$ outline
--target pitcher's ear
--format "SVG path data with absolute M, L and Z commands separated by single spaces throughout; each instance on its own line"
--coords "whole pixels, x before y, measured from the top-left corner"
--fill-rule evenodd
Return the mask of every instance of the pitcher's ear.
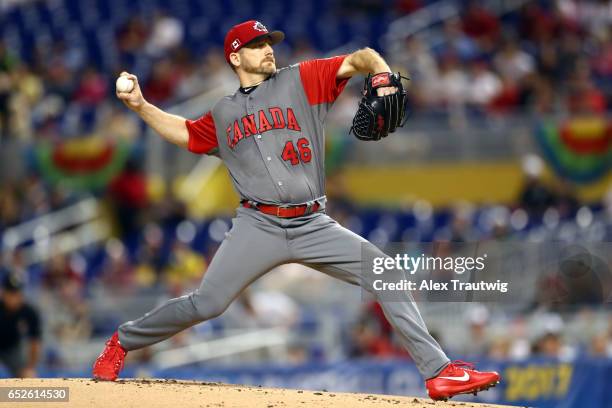
M 234 69 L 235 70 L 239 65 L 240 67 L 240 57 L 239 53 L 232 53 L 229 55 L 230 61 L 230 63 Z

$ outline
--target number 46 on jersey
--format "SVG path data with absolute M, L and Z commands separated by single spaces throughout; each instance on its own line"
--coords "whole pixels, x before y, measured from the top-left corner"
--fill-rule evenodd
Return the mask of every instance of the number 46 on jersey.
M 310 148 L 308 139 L 303 137 L 298 139 L 294 146 L 293 141 L 287 141 L 284 147 L 282 154 L 282 159 L 285 161 L 289 161 L 293 166 L 297 165 L 301 162 L 306 163 L 310 162 L 312 158 L 312 153 Z

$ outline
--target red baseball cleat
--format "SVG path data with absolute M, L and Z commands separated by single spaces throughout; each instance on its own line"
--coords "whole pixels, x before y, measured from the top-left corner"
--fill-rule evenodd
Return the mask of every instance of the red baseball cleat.
M 474 369 L 474 364 L 459 361 L 454 361 L 444 368 L 437 376 L 426 381 L 426 386 L 429 396 L 434 400 L 446 400 L 458 394 L 472 394 L 476 395 L 478 391 L 483 391 L 498 384 L 500 380 L 500 375 L 496 372 L 480 372 Z
M 115 381 L 117 378 L 124 365 L 124 362 L 127 352 L 120 344 L 117 331 L 115 332 L 111 338 L 106 343 L 106 347 L 96 360 L 93 366 L 93 376 L 95 379 L 107 381 Z

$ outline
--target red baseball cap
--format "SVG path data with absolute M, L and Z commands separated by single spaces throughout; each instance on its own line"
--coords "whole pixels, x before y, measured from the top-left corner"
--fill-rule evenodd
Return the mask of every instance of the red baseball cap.
M 224 43 L 225 60 L 230 64 L 230 54 L 238 51 L 244 46 L 252 42 L 266 37 L 270 39 L 272 46 L 282 41 L 285 36 L 283 32 L 277 31 L 269 32 L 265 26 L 261 22 L 254 20 L 250 20 L 233 26 L 226 35 Z

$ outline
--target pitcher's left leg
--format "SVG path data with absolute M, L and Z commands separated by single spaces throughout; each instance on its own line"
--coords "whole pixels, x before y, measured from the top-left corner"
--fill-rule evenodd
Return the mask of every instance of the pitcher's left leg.
M 341 226 L 328 216 L 324 215 L 318 215 L 305 225 L 301 226 L 295 237 L 289 240 L 289 247 L 291 255 L 303 263 L 329 275 L 355 285 L 360 285 L 367 289 L 361 269 L 362 251 L 362 245 L 375 256 L 385 256 L 383 252 L 361 237 Z M 409 352 L 422 376 L 427 379 L 435 376 L 450 362 L 435 339 L 430 335 L 413 298 L 409 292 L 403 292 L 404 299 L 392 302 L 379 301 L 387 318 L 399 335 L 402 344 Z M 376 296 L 376 291 L 371 291 Z
M 500 375 L 495 372 L 481 372 L 473 369 L 472 365 L 461 362 L 451 363 L 435 339 L 430 335 L 411 294 L 407 291 L 399 293 L 405 298 L 394 301 L 384 301 L 379 299 L 380 293 L 372 289 L 362 271 L 362 252 L 368 252 L 367 259 L 386 255 L 375 246 L 359 236 L 344 228 L 326 215 L 318 215 L 308 223 L 298 228 L 289 241 L 289 247 L 292 257 L 329 275 L 353 284 L 360 285 L 375 295 L 389 321 L 398 333 L 404 347 L 408 350 L 421 374 L 426 381 L 427 392 L 433 400 L 445 400 L 455 395 L 474 393 L 487 389 L 500 381 Z

